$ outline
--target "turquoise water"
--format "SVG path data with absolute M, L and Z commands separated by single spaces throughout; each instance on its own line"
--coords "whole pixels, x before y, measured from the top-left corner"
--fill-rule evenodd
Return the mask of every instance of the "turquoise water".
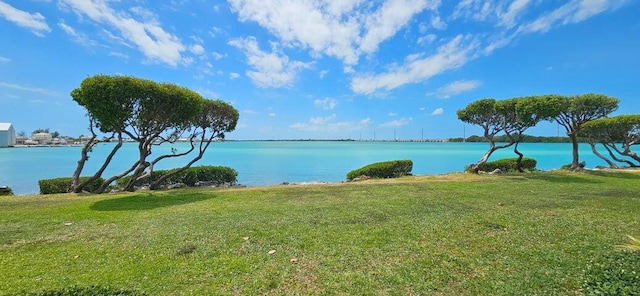
M 413 173 L 417 175 L 438 174 L 462 171 L 466 165 L 476 162 L 488 150 L 488 143 L 417 143 L 389 142 L 343 142 L 321 141 L 303 142 L 265 141 L 243 142 L 221 142 L 212 144 L 203 158 L 194 165 L 222 165 L 232 167 L 239 172 L 238 180 L 240 184 L 251 186 L 278 184 L 284 182 L 312 182 L 316 181 L 337 182 L 344 180 L 347 172 L 373 162 L 397 159 L 411 159 L 414 163 Z M 0 186 L 5 185 L 11 186 L 16 194 L 38 193 L 38 180 L 49 178 L 71 176 L 79 159 L 81 147 L 0 148 Z M 524 155 L 538 160 L 538 168 L 544 170 L 555 169 L 571 161 L 571 144 L 552 144 L 524 143 L 519 146 Z M 123 171 L 132 164 L 137 154 L 137 144 L 130 143 L 123 146 L 106 172 L 104 176 L 111 176 Z M 101 165 L 104 158 L 110 151 L 114 144 L 100 144 L 94 149 L 82 175 L 92 174 Z M 588 145 L 584 144 L 580 146 L 581 160 L 587 161 L 587 168 L 606 164 L 593 155 Z M 160 162 L 156 169 L 166 169 L 181 166 L 188 161 L 184 157 Z M 503 149 L 495 152 L 491 159 L 496 159 L 515 156 L 511 149 Z M 170 153 L 171 145 L 156 146 L 153 156 L 163 153 Z M 172 146 L 180 150 L 187 149 L 187 144 L 182 143 Z

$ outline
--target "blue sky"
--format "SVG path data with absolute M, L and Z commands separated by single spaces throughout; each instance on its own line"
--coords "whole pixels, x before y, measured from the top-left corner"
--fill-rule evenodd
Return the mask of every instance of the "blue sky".
M 456 118 L 456 111 L 471 102 L 486 97 L 501 99 L 519 96 L 553 93 L 569 95 L 593 92 L 618 97 L 622 102 L 616 114 L 640 113 L 640 0 L 474 0 L 452 1 L 430 0 L 342 1 L 280 0 L 239 0 L 217 1 L 193 0 L 152 1 L 84 0 L 0 0 L 0 122 L 12 122 L 16 130 L 28 133 L 38 128 L 46 128 L 75 136 L 86 133 L 88 122 L 84 111 L 68 95 L 86 77 L 96 74 L 120 74 L 179 84 L 201 93 L 205 97 L 229 101 L 241 112 L 237 130 L 227 135 L 227 139 L 372 139 L 406 139 L 458 137 L 480 132 L 477 128 L 465 125 Z M 546 122 L 528 132 L 537 135 L 557 135 L 557 126 Z

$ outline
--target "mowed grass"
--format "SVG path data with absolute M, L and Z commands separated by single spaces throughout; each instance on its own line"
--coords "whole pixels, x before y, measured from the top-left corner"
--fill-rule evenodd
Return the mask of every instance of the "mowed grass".
M 10 295 L 75 286 L 106 286 L 143 292 L 149 295 L 536 295 L 578 295 L 582 274 L 589 261 L 616 250 L 615 245 L 626 242 L 626 235 L 640 236 L 640 174 L 628 172 L 542 172 L 522 175 L 481 175 L 459 174 L 425 177 L 407 177 L 395 180 L 371 180 L 357 183 L 305 186 L 282 186 L 230 189 L 195 189 L 98 195 L 21 196 L 0 198 L 0 295 Z

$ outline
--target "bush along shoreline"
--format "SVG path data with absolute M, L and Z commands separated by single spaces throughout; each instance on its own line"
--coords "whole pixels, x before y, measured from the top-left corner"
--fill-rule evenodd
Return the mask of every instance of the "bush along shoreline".
M 392 161 L 380 162 L 367 165 L 358 169 L 348 172 L 346 176 L 347 181 L 356 181 L 373 178 L 395 178 L 410 175 L 413 167 L 413 163 L 412 160 L 394 160 Z
M 221 166 L 198 166 L 191 167 L 164 180 L 160 185 L 160 189 L 168 189 L 186 187 L 199 187 L 203 186 L 218 187 L 244 187 L 237 183 L 237 178 L 238 172 L 232 168 Z M 71 177 L 57 178 L 39 180 L 40 194 L 44 194 L 67 193 L 71 183 Z M 148 189 L 150 184 L 164 176 L 175 171 L 175 168 L 170 170 L 157 170 L 152 172 L 149 177 L 138 181 L 135 185 L 136 190 L 143 189 Z M 111 185 L 111 192 L 122 191 L 124 187 L 130 180 L 131 176 L 127 176 L 120 179 L 116 180 L 115 185 Z M 101 185 L 105 180 L 100 178 L 88 184 L 86 188 L 89 192 Z M 90 177 L 81 177 L 79 181 L 83 181 Z

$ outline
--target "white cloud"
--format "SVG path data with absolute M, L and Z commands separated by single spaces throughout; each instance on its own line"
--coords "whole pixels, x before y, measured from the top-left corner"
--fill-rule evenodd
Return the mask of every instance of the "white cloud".
M 229 78 L 232 80 L 236 79 L 240 77 L 240 74 L 235 72 L 231 72 L 230 74 L 229 72 Z
M 413 118 L 409 117 L 410 118 L 404 118 L 404 117 L 397 120 L 395 120 L 383 123 L 378 126 L 383 127 L 393 127 L 395 128 L 407 125 L 412 122 Z
M 441 30 L 443 30 L 447 28 L 447 24 L 439 17 L 441 16 L 434 16 L 431 20 L 431 26 L 436 29 Z
M 229 44 L 238 48 L 244 51 L 247 57 L 248 63 L 255 71 L 246 71 L 247 74 L 258 87 L 266 88 L 267 87 L 281 87 L 291 85 L 300 69 L 310 68 L 311 63 L 305 63 L 298 61 L 290 61 L 288 57 L 279 51 L 276 44 L 272 43 L 272 53 L 265 52 L 260 49 L 254 36 L 248 38 L 240 38 L 231 40 Z
M 453 20 L 461 17 L 478 21 L 486 21 L 491 13 L 496 11 L 492 1 L 478 0 L 463 0 L 458 3 L 454 9 L 452 16 Z
M 270 117 L 275 117 L 276 115 L 276 113 L 272 112 L 268 114 Z
M 143 8 L 135 7 L 129 9 L 140 18 L 138 19 L 125 11 L 117 11 L 108 6 L 109 1 L 105 0 L 61 0 L 61 4 L 68 6 L 81 17 L 87 17 L 96 23 L 111 26 L 119 32 L 123 39 L 134 44 L 144 55 L 150 62 L 158 62 L 173 66 L 190 62 L 182 54 L 187 48 L 178 37 L 164 30 L 159 22 L 153 13 Z
M 329 73 L 329 70 L 323 70 L 321 71 L 320 71 L 319 75 L 320 79 L 323 79 L 326 75 L 327 74 Z
M 399 113 L 394 113 L 392 112 L 388 114 L 388 116 L 393 117 L 397 116 L 398 114 Z
M 359 124 L 362 126 L 367 126 L 373 123 L 373 120 L 369 118 L 365 118 L 365 119 L 360 120 Z
M 478 44 L 469 40 L 469 38 L 459 35 L 446 44 L 438 48 L 437 53 L 431 56 L 426 57 L 412 56 L 408 57 L 403 65 L 393 68 L 386 73 L 357 75 L 351 80 L 351 87 L 354 92 L 362 94 L 370 94 L 379 89 L 391 90 L 409 83 L 415 83 L 424 81 L 434 76 L 449 70 L 457 68 L 465 64 L 472 56 L 472 51 L 477 48 Z
M 395 35 L 400 29 L 407 25 L 414 16 L 426 9 L 436 10 L 441 0 L 388 0 L 379 5 L 375 6 L 368 2 L 360 0 L 322 1 L 294 0 L 276 0 L 272 1 L 254 0 L 229 0 L 232 11 L 237 13 L 239 20 L 243 22 L 250 21 L 256 22 L 278 38 L 286 46 L 293 46 L 310 50 L 312 54 L 322 54 L 340 59 L 345 65 L 344 71 L 352 69 L 350 66 L 357 64 L 361 54 L 372 53 L 377 50 L 380 43 Z
M 224 32 L 224 30 L 218 27 L 213 26 L 209 31 L 209 35 L 214 38 L 218 35 Z
M 396 34 L 397 31 L 408 23 L 412 19 L 414 15 L 426 9 L 436 9 L 439 5 L 439 1 L 415 0 L 393 0 L 385 2 L 373 15 L 367 17 L 365 23 L 366 33 L 362 38 L 360 49 L 365 53 L 371 53 L 376 51 L 379 44 Z
M 543 15 L 532 22 L 522 25 L 518 28 L 518 32 L 525 33 L 542 32 L 542 33 L 546 32 L 556 25 L 565 25 L 573 23 L 577 23 L 595 15 L 603 12 L 616 10 L 631 1 L 627 0 L 571 0 L 570 2 L 554 10 Z
M 340 133 L 357 130 L 361 130 L 369 126 L 372 122 L 371 118 L 366 118 L 361 120 L 357 122 L 348 121 L 340 122 L 333 122 L 337 116 L 334 114 L 326 117 L 315 117 L 310 119 L 309 122 L 303 123 L 295 123 L 289 126 L 290 128 L 301 131 L 310 132 L 319 132 Z
M 314 125 L 322 125 L 326 123 L 335 119 L 337 115 L 333 114 L 332 115 L 324 117 L 315 117 L 311 118 L 309 122 Z
M 243 110 L 242 113 L 244 114 L 248 114 L 253 115 L 257 114 L 257 112 L 253 110 Z
M 191 52 L 197 55 L 203 55 L 205 52 L 205 50 L 203 46 L 199 44 L 195 44 L 191 46 L 190 49 Z
M 125 60 L 128 60 L 129 56 L 127 54 L 119 52 L 111 52 L 107 55 L 111 56 L 121 58 Z
M 59 22 L 58 25 L 63 31 L 73 38 L 74 41 L 79 44 L 89 47 L 94 47 L 98 45 L 97 41 L 92 40 L 85 34 L 77 32 L 74 28 L 70 26 L 63 22 Z
M 7 63 L 11 61 L 11 59 L 9 58 L 5 58 L 7 57 L 0 56 L 0 63 Z
M 219 60 L 227 56 L 225 55 L 227 54 L 223 54 L 218 52 L 213 51 L 215 52 L 212 52 L 212 56 L 213 56 L 215 60 Z
M 15 23 L 16 25 L 30 29 L 36 35 L 42 37 L 46 33 L 52 31 L 45 21 L 45 17 L 38 12 L 34 13 L 31 13 L 17 9 L 1 0 L 0 2 L 0 15 L 9 21 Z
M 431 43 L 437 39 L 437 35 L 433 34 L 428 34 L 418 38 L 416 42 L 419 44 L 426 44 Z
M 421 107 L 420 106 L 419 111 L 425 111 L 426 109 L 426 107 Z
M 506 12 L 499 13 L 499 20 L 500 24 L 508 28 L 513 28 L 516 24 L 516 19 L 518 15 L 522 13 L 530 2 L 530 0 L 514 0 L 509 6 Z
M 327 97 L 328 98 L 322 99 L 324 100 L 317 99 L 314 101 L 314 105 L 319 108 L 321 108 L 325 110 L 330 110 L 334 109 L 337 104 L 337 102 L 335 99 Z
M 439 115 L 443 114 L 444 110 L 443 108 L 438 108 L 434 110 L 431 114 L 433 116 Z
M 24 91 L 33 92 L 48 96 L 57 96 L 57 92 L 41 88 L 25 86 L 17 84 L 10 83 L 4 82 L 0 82 L 0 87 L 7 88 L 15 89 L 17 90 Z
M 460 80 L 459 81 L 455 81 L 444 86 L 439 88 L 436 93 L 438 97 L 443 98 L 449 98 L 452 96 L 462 93 L 474 90 L 482 84 L 479 80 Z

